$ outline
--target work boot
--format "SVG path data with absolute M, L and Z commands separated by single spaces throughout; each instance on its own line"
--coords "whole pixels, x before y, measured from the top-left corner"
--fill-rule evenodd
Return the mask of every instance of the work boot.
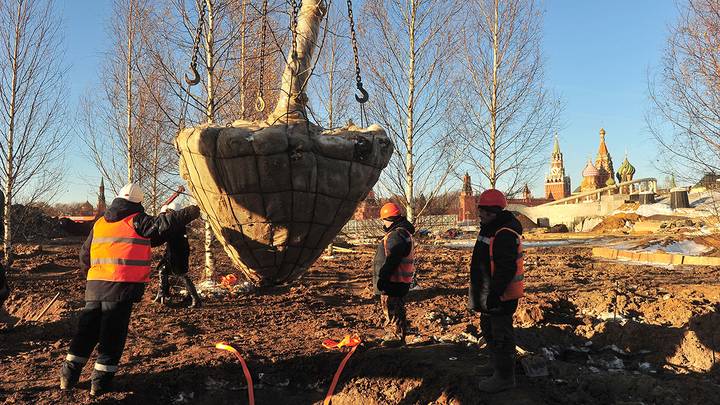
M 112 391 L 112 385 L 114 374 L 115 373 L 102 371 L 95 369 L 91 376 L 91 387 L 90 396 L 99 396 L 111 391 Z
M 169 290 L 169 284 L 168 275 L 161 270 L 159 273 L 159 283 L 158 292 L 156 296 L 153 301 L 158 303 L 167 305 L 169 302 L 170 293 Z
M 397 347 L 404 346 L 406 343 L 404 335 L 400 335 L 393 333 L 389 333 L 384 336 L 380 345 L 383 347 Z
M 501 352 L 494 354 L 494 359 L 495 371 L 491 377 L 480 382 L 479 387 L 480 391 L 491 393 L 501 392 L 502 391 L 516 387 L 515 372 L 515 360 L 514 347 L 512 352 Z
M 71 389 L 78 383 L 81 373 L 84 364 L 74 362 L 67 360 L 63 362 L 60 374 L 60 390 L 67 390 Z
M 510 389 L 515 388 L 516 384 L 514 376 L 511 378 L 502 378 L 496 371 L 491 377 L 483 380 L 479 383 L 478 387 L 480 391 L 488 393 L 495 393 L 503 391 Z
M 202 306 L 201 298 L 197 292 L 196 288 L 188 275 L 183 276 L 187 291 L 191 299 L 191 302 L 188 307 L 191 308 L 198 308 Z
M 474 373 L 475 375 L 488 377 L 493 375 L 496 370 L 493 360 L 493 358 L 491 355 L 487 362 L 474 367 Z

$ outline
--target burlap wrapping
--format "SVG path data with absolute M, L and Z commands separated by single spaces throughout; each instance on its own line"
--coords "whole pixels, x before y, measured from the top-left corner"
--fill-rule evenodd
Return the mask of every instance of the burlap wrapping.
M 232 260 L 251 281 L 262 284 L 282 283 L 298 277 L 313 263 L 352 216 L 359 202 L 363 200 L 379 178 L 381 171 L 388 163 L 394 148 L 383 129 L 376 125 L 363 129 L 354 126 L 326 131 L 307 123 L 268 126 L 264 124 L 236 121 L 231 127 L 205 125 L 183 130 L 175 141 L 180 154 L 180 172 L 209 221 L 216 236 Z

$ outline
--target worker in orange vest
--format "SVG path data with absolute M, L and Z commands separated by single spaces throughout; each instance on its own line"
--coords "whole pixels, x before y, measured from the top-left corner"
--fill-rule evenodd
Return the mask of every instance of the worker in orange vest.
M 133 304 L 140 301 L 151 271 L 151 248 L 165 241 L 170 234 L 184 232 L 186 225 L 199 216 L 199 209 L 196 205 L 158 218 L 145 213 L 142 205 L 143 193 L 138 185 L 130 183 L 122 188 L 102 217 L 97 220 L 80 253 L 80 268 L 87 276 L 85 296 L 86 305 L 80 313 L 78 328 L 72 340 L 60 374 L 60 388 L 65 390 L 74 387 L 77 383 L 82 369 L 97 344 L 98 355 L 91 378 L 91 395 L 96 396 L 111 390 L 113 377 L 118 369 L 118 364 L 124 349 Z
M 380 214 L 385 234 L 377 249 L 374 261 L 374 269 L 373 282 L 376 295 L 380 295 L 382 308 L 385 320 L 384 326 L 392 328 L 383 339 L 383 346 L 396 346 L 405 344 L 407 329 L 407 323 L 405 307 L 405 298 L 410 288 L 415 270 L 414 261 L 414 242 L 412 236 L 415 230 L 412 224 L 402 215 L 399 207 L 393 203 L 387 203 L 381 209 Z
M 481 193 L 477 201 L 478 214 L 480 222 L 480 231 L 473 251 L 470 268 L 469 308 L 481 312 L 480 321 L 481 330 L 489 351 L 490 363 L 477 369 L 479 374 L 493 376 L 480 382 L 480 390 L 486 392 L 498 392 L 515 387 L 515 356 L 516 346 L 513 325 L 513 315 L 524 292 L 524 271 L 521 234 L 523 230 L 522 226 L 512 213 L 506 210 L 507 200 L 503 193 L 495 189 L 489 189 Z

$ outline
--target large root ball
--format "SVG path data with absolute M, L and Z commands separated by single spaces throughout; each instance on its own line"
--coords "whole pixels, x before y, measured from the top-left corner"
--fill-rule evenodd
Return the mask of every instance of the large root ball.
M 183 130 L 175 141 L 180 154 L 180 171 L 220 242 L 231 259 L 251 281 L 260 284 L 276 284 L 295 279 L 308 269 L 352 216 L 358 203 L 364 199 L 377 181 L 383 168 L 387 165 L 394 147 L 382 128 L 376 125 L 363 129 L 353 126 L 340 129 L 323 131 L 317 126 L 304 122 L 287 126 L 237 121 L 228 127 L 205 125 Z

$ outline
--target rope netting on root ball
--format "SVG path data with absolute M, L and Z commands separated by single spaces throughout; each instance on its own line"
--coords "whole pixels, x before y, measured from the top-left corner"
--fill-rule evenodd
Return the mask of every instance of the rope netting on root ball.
M 326 10 L 324 1 L 304 0 L 299 11 L 293 13 L 297 20 L 293 25 L 293 48 L 283 75 L 281 96 L 275 109 L 265 122 L 234 121 L 230 126 L 203 125 L 181 131 L 175 141 L 180 154 L 180 171 L 226 252 L 248 279 L 257 284 L 276 284 L 294 279 L 307 270 L 352 216 L 359 202 L 364 199 L 377 181 L 382 169 L 386 167 L 394 148 L 383 129 L 376 125 L 361 129 L 353 125 L 338 129 L 324 130 L 308 121 L 305 112 L 307 98 L 304 90 L 312 67 L 311 62 L 320 24 Z

